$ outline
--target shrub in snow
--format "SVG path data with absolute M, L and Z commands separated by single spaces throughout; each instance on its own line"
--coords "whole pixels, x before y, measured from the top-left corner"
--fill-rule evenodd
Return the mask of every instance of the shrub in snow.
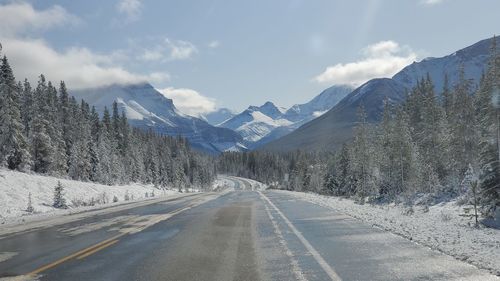
M 452 217 L 451 214 L 442 211 L 440 214 L 441 219 L 443 222 L 447 222 L 451 220 Z
M 128 190 L 127 190 L 124 196 L 124 201 L 129 201 L 130 199 L 130 197 L 128 193 Z
M 113 203 L 114 203 L 118 202 L 118 198 L 119 197 L 115 196 L 113 198 Z
M 428 213 L 429 211 L 429 206 L 425 205 L 422 207 L 422 212 L 424 213 Z
M 55 188 L 54 189 L 54 194 L 53 207 L 58 208 L 67 208 L 66 201 L 64 197 L 64 188 L 60 181 L 59 180 Z
M 473 209 L 474 213 L 472 214 L 468 208 L 464 209 L 465 213 L 463 216 L 474 217 L 476 226 L 478 225 L 478 193 L 477 195 L 478 189 L 478 178 L 474 171 L 473 167 L 469 164 L 468 170 L 466 171 L 465 176 L 462 182 L 462 189 L 466 192 L 467 196 L 466 198 L 468 202 L 466 203 L 470 203 L 473 205 Z
M 83 206 L 87 206 L 88 204 L 83 199 L 79 198 L 75 198 L 71 200 L 71 206 L 75 208 Z
M 407 207 L 402 210 L 402 214 L 408 216 L 410 216 L 414 214 L 414 210 L 412 206 L 408 206 L 410 207 Z
M 98 203 L 103 204 L 107 204 L 109 201 L 109 199 L 106 193 L 107 192 L 104 192 L 100 194 L 100 199 Z
M 30 192 L 28 198 L 28 203 L 26 211 L 29 213 L 33 213 L 34 211 L 34 207 L 32 205 L 32 197 Z
M 150 195 L 150 197 L 155 197 L 155 195 L 154 190 L 153 190 Z

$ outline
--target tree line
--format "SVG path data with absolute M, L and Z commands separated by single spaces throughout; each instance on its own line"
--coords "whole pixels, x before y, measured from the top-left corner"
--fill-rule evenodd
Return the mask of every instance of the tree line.
M 172 186 L 179 189 L 192 185 L 206 187 L 212 183 L 216 175 L 215 167 L 210 156 L 204 155 L 192 150 L 184 138 L 164 136 L 154 132 L 137 129 L 130 126 L 124 112 L 120 112 L 117 102 L 111 106 L 111 111 L 105 108 L 102 116 L 84 100 L 78 101 L 68 93 L 65 83 L 61 82 L 58 89 L 41 74 L 36 86 L 32 87 L 27 80 L 17 83 L 6 55 L 0 61 L 0 166 L 13 170 L 26 171 L 83 181 L 91 181 L 110 185 L 137 182 L 151 184 L 160 187 Z
M 298 151 L 281 154 L 272 154 L 268 152 L 253 152 L 242 154 L 226 153 L 219 159 L 218 168 L 222 171 L 259 180 L 291 190 L 320 192 L 325 194 L 375 200 L 396 200 L 428 194 L 435 198 L 445 196 L 464 196 L 470 200 L 471 186 L 477 183 L 480 202 L 485 212 L 490 212 L 500 205 L 500 54 L 494 40 L 491 50 L 491 58 L 478 85 L 465 78 L 463 66 L 459 71 L 459 79 L 455 85 L 449 85 L 447 76 L 440 96 L 436 95 L 430 75 L 421 79 L 407 95 L 403 104 L 396 104 L 386 99 L 381 123 L 368 124 L 363 106 L 358 109 L 358 120 L 353 130 L 353 139 L 334 153 L 307 153 Z

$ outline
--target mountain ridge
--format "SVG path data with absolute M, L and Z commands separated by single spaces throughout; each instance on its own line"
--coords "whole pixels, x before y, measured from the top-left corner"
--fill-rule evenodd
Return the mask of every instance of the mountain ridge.
M 437 96 L 441 94 L 445 75 L 448 76 L 450 88 L 458 81 L 460 67 L 463 65 L 465 72 L 465 78 L 478 83 L 489 58 L 489 48 L 492 38 L 488 38 L 461 49 L 449 55 L 437 58 L 428 58 L 419 62 L 415 62 L 405 67 L 391 78 L 378 78 L 370 80 L 357 88 L 351 93 L 342 99 L 337 105 L 321 116 L 303 125 L 296 130 L 276 140 L 270 142 L 258 149 L 273 151 L 286 151 L 298 149 L 311 150 L 335 150 L 343 143 L 352 137 L 352 130 L 356 121 L 356 107 L 363 103 L 368 115 L 368 122 L 377 123 L 381 119 L 384 99 L 388 98 L 391 102 L 398 103 L 403 101 L 407 92 L 416 84 L 418 80 L 424 78 L 428 73 L 435 86 Z
M 109 107 L 116 101 L 120 109 L 124 111 L 132 126 L 144 129 L 152 129 L 157 132 L 167 135 L 185 137 L 193 147 L 211 153 L 219 153 L 228 150 L 237 150 L 245 148 L 241 144 L 242 140 L 240 136 L 231 130 L 212 126 L 202 119 L 184 114 L 177 109 L 171 99 L 167 98 L 148 83 L 126 84 L 125 85 L 115 84 L 107 86 L 70 91 L 72 95 L 79 99 L 83 99 L 91 105 L 95 106 L 98 112 L 102 114 L 105 106 Z
M 269 101 L 260 106 L 250 106 L 245 110 L 217 126 L 228 128 L 234 130 L 240 134 L 245 141 L 245 145 L 250 149 L 255 149 L 271 141 L 290 133 L 304 123 L 318 117 L 332 107 L 346 95 L 352 91 L 352 87 L 343 85 L 334 85 L 324 90 L 318 95 L 306 103 L 302 104 L 296 104 L 287 109 L 278 107 L 273 103 Z

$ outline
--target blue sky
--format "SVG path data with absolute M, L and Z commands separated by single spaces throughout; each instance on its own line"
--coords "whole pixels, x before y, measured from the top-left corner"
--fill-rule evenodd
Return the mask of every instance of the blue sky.
M 83 1 L 0 1 L 0 41 L 4 47 L 3 52 L 11 59 L 18 79 L 26 77 L 33 81 L 39 73 L 45 73 L 51 81 L 65 80 L 71 89 L 115 83 L 137 82 L 147 80 L 166 95 L 174 99 L 175 104 L 190 115 L 213 110 L 217 107 L 227 107 L 239 111 L 250 105 L 260 105 L 269 100 L 286 107 L 306 102 L 325 88 L 334 84 L 347 84 L 358 85 L 373 77 L 389 77 L 405 65 L 428 56 L 442 56 L 499 32 L 500 24 L 500 1 L 482 0 L 356 0 L 352 1 L 316 0 L 256 0 L 252 1 L 190 0 L 177 1 L 131 0 L 87 0 Z

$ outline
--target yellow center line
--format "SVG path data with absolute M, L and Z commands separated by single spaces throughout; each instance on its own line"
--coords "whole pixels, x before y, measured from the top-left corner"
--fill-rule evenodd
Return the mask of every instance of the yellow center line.
M 76 258 L 79 260 L 89 256 L 97 252 L 118 242 L 118 238 L 120 238 L 130 233 L 129 231 L 117 235 L 86 248 L 46 265 L 34 270 L 27 274 L 32 276 L 36 275 L 42 272 L 55 267 L 71 259 Z M 200 198 L 196 198 L 191 200 L 187 201 L 188 205 L 177 209 L 169 213 L 173 216 L 185 211 L 197 205 L 193 202 Z
M 92 246 L 86 248 L 77 252 L 60 259 L 51 263 L 41 267 L 29 273 L 28 275 L 35 275 L 39 273 L 52 268 L 71 259 L 76 257 L 101 246 L 102 245 L 119 238 L 125 235 L 125 233 L 123 233 L 110 238 L 100 242 Z
M 90 251 L 76 258 L 79 260 L 87 257 L 97 252 L 114 244 L 118 242 L 120 240 L 113 240 Z

